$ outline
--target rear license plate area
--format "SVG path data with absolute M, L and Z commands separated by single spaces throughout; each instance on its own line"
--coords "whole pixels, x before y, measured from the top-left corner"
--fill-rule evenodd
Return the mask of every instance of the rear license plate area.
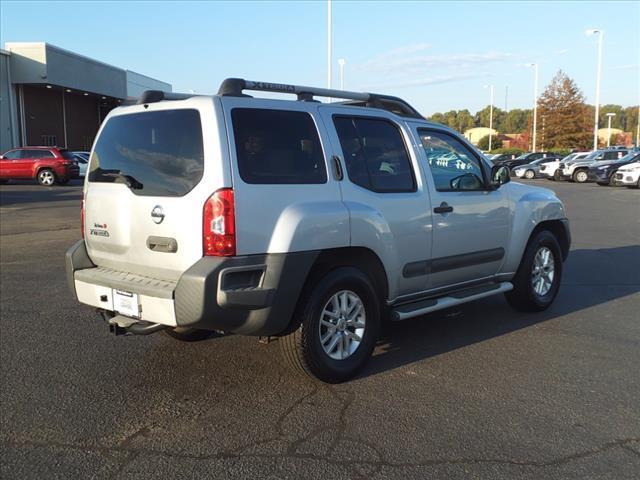
M 115 312 L 129 317 L 140 318 L 140 307 L 138 294 L 121 290 L 113 289 L 113 307 Z

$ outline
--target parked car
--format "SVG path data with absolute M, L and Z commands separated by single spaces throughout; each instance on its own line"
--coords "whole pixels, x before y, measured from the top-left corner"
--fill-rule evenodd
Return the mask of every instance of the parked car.
M 601 162 L 596 166 L 589 168 L 588 173 L 588 180 L 595 182 L 599 185 L 602 186 L 614 185 L 611 182 L 613 175 L 617 172 L 620 167 L 640 161 L 640 151 L 636 150 L 633 150 L 623 157 L 617 160 Z
M 629 150 L 616 147 L 605 149 L 597 150 L 591 153 L 582 159 L 565 162 L 560 163 L 554 175 L 555 180 L 570 180 L 580 184 L 588 181 L 588 172 L 589 168 L 596 166 L 601 162 L 620 159 L 626 155 Z
M 56 184 L 66 184 L 69 180 L 78 176 L 79 172 L 79 167 L 74 161 L 73 155 L 65 149 L 54 147 L 22 147 L 6 151 L 0 158 L 0 181 L 5 183 L 9 180 L 18 180 L 33 179 L 43 186 L 50 186 Z
M 511 154 L 503 153 L 501 154 L 497 154 L 493 156 L 490 160 L 495 164 L 515 159 L 519 155 L 515 154 Z
M 555 159 L 540 166 L 539 172 L 540 176 L 551 180 L 555 180 L 555 174 L 561 162 L 565 164 L 571 161 L 579 160 L 584 158 L 591 152 L 575 152 L 568 155 L 561 159 Z
M 551 157 L 537 159 L 528 164 L 519 166 L 514 168 L 513 171 L 516 177 L 530 179 L 532 179 L 540 176 L 539 172 L 541 167 L 547 163 L 554 162 L 558 159 Z
M 89 162 L 90 152 L 82 151 L 72 151 L 71 153 L 76 161 L 79 167 L 79 177 L 84 178 L 86 174 L 87 168 Z
M 137 105 L 116 108 L 109 113 L 98 132 L 83 193 L 81 218 L 83 237 L 67 251 L 66 262 L 69 287 L 80 302 L 100 309 L 114 333 L 147 334 L 163 330 L 182 340 L 209 330 L 277 338 L 285 360 L 295 368 L 327 382 L 341 382 L 354 376 L 371 355 L 385 313 L 395 322 L 503 292 L 511 306 L 524 311 L 544 311 L 556 298 L 571 240 L 564 206 L 551 190 L 511 182 L 506 167 L 491 165 L 463 136 L 444 126 L 426 121 L 409 104 L 395 97 L 232 79 L 227 79 L 214 96 L 145 92 Z M 298 94 L 299 99 L 312 100 L 314 95 L 353 100 L 349 104 L 255 98 L 242 93 L 247 90 Z
M 614 174 L 611 181 L 614 186 L 624 186 L 636 188 L 640 188 L 640 162 L 637 161 L 618 168 L 617 172 Z
M 507 166 L 512 172 L 517 167 L 524 165 L 529 164 L 534 161 L 539 159 L 546 158 L 554 159 L 559 157 L 557 155 L 549 152 L 530 152 L 521 155 L 511 160 L 506 160 L 499 163 L 501 165 Z

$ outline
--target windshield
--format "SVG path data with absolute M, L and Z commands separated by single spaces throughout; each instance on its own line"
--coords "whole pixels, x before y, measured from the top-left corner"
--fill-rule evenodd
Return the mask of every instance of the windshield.
M 635 161 L 640 160 L 640 152 L 634 151 L 636 152 L 631 152 L 626 155 L 623 157 L 615 161 L 614 163 L 618 163 Z
M 528 153 L 524 153 L 526 154 L 523 154 L 515 158 L 515 160 L 521 160 L 526 158 L 529 154 Z
M 183 196 L 194 188 L 202 178 L 204 166 L 203 139 L 199 111 L 192 109 L 179 109 L 177 110 L 164 110 L 115 116 L 108 120 L 100 134 L 90 160 L 89 182 L 114 183 L 123 183 L 129 186 L 136 195 L 151 196 Z
M 563 161 L 563 162 L 571 160 L 577 156 L 579 154 L 573 153 L 572 153 L 563 158 L 561 161 Z
M 591 152 L 590 154 L 583 158 L 583 160 L 587 161 L 588 160 L 594 160 L 600 156 L 601 156 L 603 152 L 601 151 L 593 151 L 595 152 Z

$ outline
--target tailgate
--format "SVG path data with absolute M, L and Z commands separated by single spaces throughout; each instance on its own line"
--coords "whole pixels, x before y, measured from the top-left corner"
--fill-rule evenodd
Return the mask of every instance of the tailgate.
M 202 97 L 179 102 L 168 102 L 125 108 L 122 113 L 110 115 L 99 134 L 92 152 L 85 190 L 85 223 L 84 230 L 88 254 L 96 265 L 156 278 L 175 280 L 202 256 L 202 217 L 204 204 L 215 190 L 230 185 L 227 160 L 223 159 L 213 99 Z M 204 139 L 203 127 L 213 134 Z

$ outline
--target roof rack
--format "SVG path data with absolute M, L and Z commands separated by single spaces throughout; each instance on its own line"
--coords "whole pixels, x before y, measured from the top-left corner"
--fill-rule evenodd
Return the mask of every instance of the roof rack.
M 248 95 L 243 94 L 243 90 L 262 91 L 292 94 L 296 95 L 299 101 L 315 101 L 313 97 L 316 96 L 352 100 L 344 103 L 350 105 L 383 109 L 401 116 L 424 119 L 412 106 L 402 99 L 397 97 L 364 92 L 354 92 L 332 89 L 255 81 L 234 78 L 227 78 L 222 82 L 217 95 L 226 96 L 247 97 Z

